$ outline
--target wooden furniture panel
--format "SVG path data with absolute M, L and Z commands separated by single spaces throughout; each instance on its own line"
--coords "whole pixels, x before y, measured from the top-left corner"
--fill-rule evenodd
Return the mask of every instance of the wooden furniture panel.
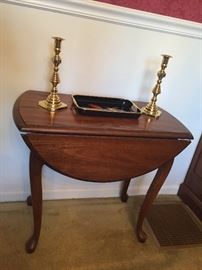
M 202 222 L 202 135 L 197 146 L 197 147 L 191 163 L 184 181 L 180 186 L 178 193 L 179 197 L 189 206 Z

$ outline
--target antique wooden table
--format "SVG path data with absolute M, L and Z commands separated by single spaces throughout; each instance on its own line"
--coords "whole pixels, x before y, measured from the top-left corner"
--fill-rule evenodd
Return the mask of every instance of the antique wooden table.
M 143 222 L 151 206 L 166 178 L 172 166 L 174 158 L 191 142 L 192 135 L 186 127 L 171 115 L 163 110 L 162 115 L 157 119 L 142 115 L 137 119 L 128 119 L 108 117 L 88 116 L 84 116 L 76 113 L 72 104 L 72 100 L 71 95 L 60 94 L 61 100 L 68 104 L 68 109 L 59 110 L 54 113 L 51 113 L 38 106 L 38 101 L 46 98 L 48 93 L 29 90 L 22 94 L 15 103 L 13 111 L 13 115 L 15 123 L 20 131 L 23 138 L 30 150 L 30 175 L 31 195 L 27 199 L 27 203 L 33 207 L 34 230 L 32 235 L 26 244 L 26 249 L 28 253 L 33 252 L 37 245 L 40 234 L 42 214 L 42 194 L 41 171 L 44 164 L 53 169 L 63 174 L 79 180 L 98 182 L 104 182 L 123 181 L 123 187 L 121 191 L 121 199 L 123 202 L 127 201 L 127 189 L 131 178 L 139 176 L 149 172 L 153 170 L 158 169 L 156 174 L 148 190 L 140 210 L 137 223 L 136 230 L 137 237 L 140 242 L 144 242 L 147 236 L 142 228 Z M 146 104 L 138 103 L 139 107 Z

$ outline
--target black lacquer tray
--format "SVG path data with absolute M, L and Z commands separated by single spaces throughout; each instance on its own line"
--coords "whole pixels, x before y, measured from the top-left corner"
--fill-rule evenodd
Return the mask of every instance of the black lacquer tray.
M 73 95 L 72 97 L 74 106 L 80 114 L 88 115 L 103 116 L 115 117 L 132 118 L 138 118 L 141 114 L 141 112 L 137 105 L 133 102 L 129 100 L 125 99 L 106 97 L 93 96 L 77 95 Z

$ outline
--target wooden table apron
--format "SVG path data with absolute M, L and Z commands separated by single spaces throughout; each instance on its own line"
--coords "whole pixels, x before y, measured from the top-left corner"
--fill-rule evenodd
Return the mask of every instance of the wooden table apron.
M 151 118 L 142 114 L 138 119 L 125 119 L 102 117 L 86 116 L 78 115 L 73 108 L 70 95 L 61 95 L 61 99 L 68 104 L 68 109 L 58 111 L 52 114 L 38 106 L 38 101 L 45 98 L 47 94 L 43 92 L 29 90 L 22 94 L 15 103 L 13 111 L 14 120 L 18 128 L 22 133 L 23 138 L 30 150 L 30 177 L 31 195 L 27 199 L 27 203 L 33 207 L 34 228 L 33 233 L 26 244 L 26 249 L 28 253 L 33 252 L 37 245 L 40 234 L 42 214 L 42 194 L 41 171 L 44 164 L 58 172 L 76 179 L 94 182 L 106 182 L 123 181 L 123 186 L 121 192 L 121 201 L 126 202 L 128 197 L 127 190 L 131 179 L 149 172 L 155 169 L 158 169 L 156 174 L 148 190 L 140 210 L 137 223 L 136 230 L 137 237 L 140 242 L 144 242 L 147 237 L 142 228 L 143 222 L 151 206 L 166 178 L 172 166 L 174 158 L 191 142 L 192 134 L 176 119 L 168 113 L 164 111 L 159 119 Z

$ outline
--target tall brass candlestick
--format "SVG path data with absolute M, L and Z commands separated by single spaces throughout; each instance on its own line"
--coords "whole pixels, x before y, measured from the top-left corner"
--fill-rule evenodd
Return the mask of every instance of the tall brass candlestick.
M 55 50 L 55 55 L 53 58 L 54 70 L 51 81 L 52 85 L 52 87 L 51 91 L 46 100 L 43 100 L 39 101 L 39 106 L 40 106 L 48 110 L 49 111 L 53 112 L 59 109 L 66 108 L 67 106 L 65 103 L 61 102 L 59 97 L 57 93 L 58 93 L 57 86 L 59 82 L 60 84 L 59 73 L 58 75 L 59 66 L 61 63 L 61 59 L 59 55 L 61 51 L 61 43 L 63 39 L 59 37 L 53 37 L 53 38 L 55 41 L 55 45 L 54 52 Z
M 169 60 L 172 56 L 162 54 L 163 57 L 161 65 L 161 69 L 157 74 L 158 78 L 157 82 L 152 91 L 153 95 L 152 99 L 151 100 L 145 107 L 141 108 L 141 112 L 147 115 L 151 116 L 156 117 L 156 118 L 160 116 L 161 112 L 158 108 L 156 104 L 157 100 L 157 94 L 158 96 L 161 92 L 161 84 L 162 80 L 166 75 L 165 70 L 167 66 Z

